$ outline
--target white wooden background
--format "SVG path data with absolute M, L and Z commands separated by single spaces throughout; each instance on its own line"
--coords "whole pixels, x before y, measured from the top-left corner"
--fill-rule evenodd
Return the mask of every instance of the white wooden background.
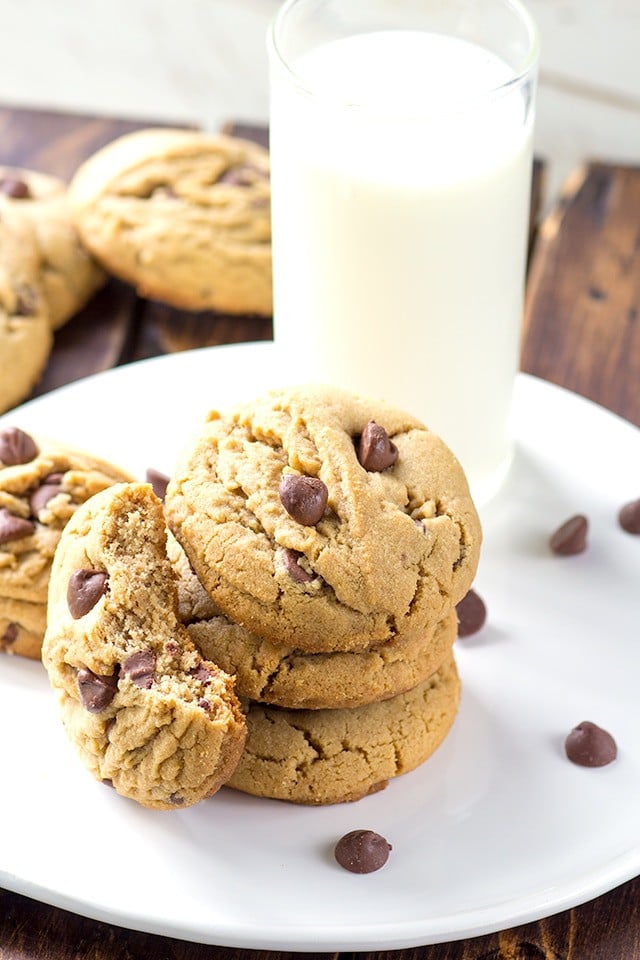
M 5 104 L 65 109 L 130 117 L 194 122 L 213 128 L 228 117 L 264 122 L 267 115 L 267 69 L 264 39 L 267 26 L 280 0 L 0 0 L 0 33 L 3 42 L 0 63 L 0 101 Z M 528 0 L 528 6 L 539 24 L 542 40 L 541 79 L 538 102 L 536 150 L 549 161 L 548 198 L 552 198 L 568 171 L 587 158 L 640 163 L 640 0 Z

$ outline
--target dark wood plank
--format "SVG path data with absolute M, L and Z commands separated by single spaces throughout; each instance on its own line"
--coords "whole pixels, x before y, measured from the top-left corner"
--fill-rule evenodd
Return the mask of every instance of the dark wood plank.
M 569 180 L 560 205 L 541 226 L 530 269 L 524 331 L 522 365 L 525 370 L 584 395 L 640 426 L 640 167 L 625 167 L 593 163 Z

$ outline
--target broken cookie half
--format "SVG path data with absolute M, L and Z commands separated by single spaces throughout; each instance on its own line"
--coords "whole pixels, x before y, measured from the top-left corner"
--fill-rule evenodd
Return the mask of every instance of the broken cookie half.
M 176 583 L 166 551 L 166 534 L 162 504 L 147 484 L 123 483 L 97 494 L 79 509 L 66 526 L 55 555 L 50 582 L 47 628 L 42 657 L 52 685 L 59 693 L 64 726 L 81 757 L 96 778 L 112 784 L 117 792 L 147 807 L 170 810 L 189 806 L 215 793 L 231 776 L 242 753 L 246 735 L 245 721 L 230 678 L 214 664 L 203 659 L 178 620 Z

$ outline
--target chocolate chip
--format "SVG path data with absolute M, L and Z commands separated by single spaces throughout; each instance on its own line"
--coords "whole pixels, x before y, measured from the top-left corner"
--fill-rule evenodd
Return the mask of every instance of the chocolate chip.
M 106 676 L 96 674 L 88 668 L 80 668 L 77 675 L 77 684 L 81 703 L 86 710 L 91 713 L 100 713 L 110 704 L 116 694 L 118 678 L 117 673 Z
M 31 494 L 29 499 L 30 509 L 33 516 L 37 516 L 42 509 L 47 505 L 50 500 L 60 492 L 64 475 L 63 473 L 53 473 L 44 478 L 40 486 Z
M 209 714 L 212 712 L 212 707 L 211 702 L 204 698 L 198 699 L 198 706 L 202 709 Z
M 165 652 L 171 656 L 175 656 L 180 653 L 181 648 L 178 643 L 174 640 L 170 640 L 165 643 Z
M 298 522 L 307 526 L 315 525 L 322 518 L 328 499 L 328 491 L 326 485 L 318 478 L 291 474 L 283 477 L 280 483 L 279 490 L 280 500 L 291 517 Z
M 5 177 L 0 180 L 0 193 L 5 195 L 14 199 L 27 199 L 31 198 L 31 192 L 27 183 L 21 179 L 10 177 Z
M 303 583 L 312 581 L 314 579 L 313 575 L 309 573 L 299 564 L 299 560 L 305 555 L 288 548 L 284 548 L 282 552 L 282 559 L 288 574 L 296 582 Z
M 23 464 L 32 461 L 38 454 L 39 450 L 31 436 L 18 428 L 10 427 L 0 432 L 0 460 L 5 466 Z
M 584 515 L 576 515 L 567 520 L 554 532 L 549 541 L 550 549 L 557 555 L 566 556 L 578 554 L 585 551 L 587 544 L 588 521 Z
M 130 655 L 122 664 L 122 669 L 135 685 L 142 689 L 150 689 L 154 683 L 156 660 L 155 656 L 151 648 L 143 651 L 139 651 Z
M 366 424 L 358 443 L 357 452 L 359 461 L 366 470 L 373 472 L 380 472 L 391 466 L 396 462 L 398 455 L 397 448 L 390 439 L 385 429 L 372 420 Z
M 14 515 L 6 508 L 0 508 L 0 544 L 2 544 L 23 538 L 32 534 L 35 529 L 35 525 L 30 521 L 21 517 Z
M 109 778 L 102 778 L 101 783 L 112 788 L 114 787 L 113 780 Z
M 24 285 L 15 290 L 16 301 L 14 311 L 14 315 L 29 317 L 35 315 L 38 305 L 38 298 L 34 289 L 28 286 Z
M 626 532 L 637 535 L 640 534 L 640 499 L 625 504 L 620 511 L 618 517 L 620 525 Z
M 79 619 L 88 613 L 95 605 L 103 594 L 105 594 L 108 586 L 108 575 L 103 571 L 91 569 L 79 569 L 72 574 L 69 580 L 67 591 L 67 600 L 69 611 L 74 619 Z
M 204 684 L 208 682 L 213 675 L 213 671 L 203 663 L 200 663 L 190 671 L 190 676 Z
M 456 606 L 456 611 L 458 618 L 458 637 L 464 637 L 469 636 L 477 632 L 483 627 L 486 620 L 486 607 L 480 596 L 471 588 L 463 599 Z
M 243 164 L 230 167 L 221 175 L 217 182 L 231 185 L 242 186 L 248 186 L 254 183 L 258 180 L 266 180 L 267 176 L 264 172 L 248 164 Z
M 581 766 L 596 767 L 607 765 L 617 757 L 617 747 L 614 739 L 609 733 L 592 722 L 584 721 L 576 726 L 568 735 L 565 741 L 565 749 L 568 759 Z
M 19 629 L 18 624 L 14 622 L 10 622 L 7 626 L 1 638 L 0 636 L 0 649 L 5 650 L 14 644 L 18 638 L 19 634 Z
M 146 481 L 151 484 L 154 493 L 160 500 L 164 500 L 167 488 L 170 478 L 164 474 L 152 468 L 148 468 L 146 471 Z
M 338 842 L 334 851 L 335 859 L 345 869 L 351 872 L 361 874 L 373 872 L 379 869 L 387 862 L 391 846 L 382 836 L 370 830 L 354 830 L 343 836 Z
M 184 804 L 184 800 L 181 796 L 176 793 L 172 793 L 168 799 L 170 803 L 176 806 L 180 806 Z

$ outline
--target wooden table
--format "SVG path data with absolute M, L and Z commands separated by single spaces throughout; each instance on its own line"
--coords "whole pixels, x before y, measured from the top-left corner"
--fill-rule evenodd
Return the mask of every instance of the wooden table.
M 587 396 L 640 426 L 640 169 L 593 163 L 574 174 L 558 204 L 533 234 L 522 355 L 522 369 Z M 132 360 L 195 346 L 271 338 L 270 321 L 209 315 L 198 318 L 138 299 L 129 288 L 113 280 L 80 315 L 59 332 L 49 366 L 36 392 L 41 393 L 82 376 Z M 358 954 L 340 953 L 340 960 L 385 958 L 395 960 L 640 960 L 640 877 L 593 901 L 545 920 L 462 942 L 380 953 Z M 258 952 L 198 945 L 130 931 L 82 918 L 0 889 L 0 960 L 70 960 L 74 958 L 105 960 L 284 960 L 301 954 Z M 113 138 L 141 125 L 128 122 L 0 108 L 0 162 L 33 167 L 68 178 L 83 158 Z M 3 790 L 11 790 L 10 779 L 4 779 Z M 326 959 L 337 954 L 305 955 Z M 543 171 L 537 167 L 537 188 Z

